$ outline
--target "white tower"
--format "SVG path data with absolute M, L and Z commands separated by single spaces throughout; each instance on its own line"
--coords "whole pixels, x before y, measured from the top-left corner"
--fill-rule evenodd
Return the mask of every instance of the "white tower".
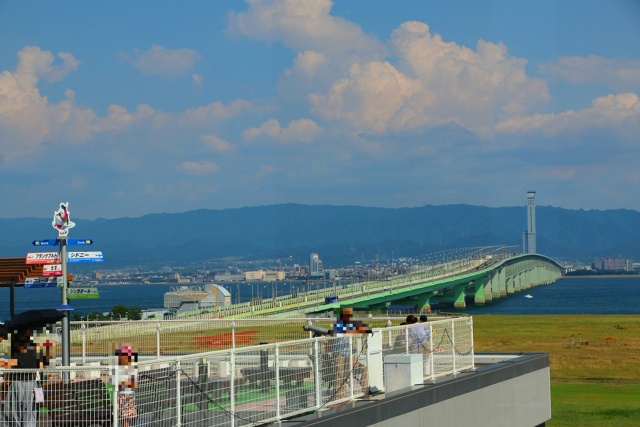
M 535 205 L 535 191 L 528 191 L 527 194 L 527 231 L 523 233 L 523 253 L 528 253 L 532 254 L 536 253 L 536 228 Z

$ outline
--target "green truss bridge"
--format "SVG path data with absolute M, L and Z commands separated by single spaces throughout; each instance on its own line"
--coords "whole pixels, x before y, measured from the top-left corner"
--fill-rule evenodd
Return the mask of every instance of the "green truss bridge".
M 417 311 L 428 310 L 434 302 L 450 304 L 458 308 L 465 308 L 467 299 L 473 299 L 476 304 L 481 304 L 519 292 L 535 286 L 551 284 L 563 275 L 563 267 L 552 259 L 540 254 L 521 254 L 466 262 L 464 266 L 451 266 L 450 270 L 431 276 L 428 271 L 395 278 L 388 281 L 387 286 L 369 293 L 364 285 L 360 295 L 353 295 L 347 298 L 340 298 L 336 306 L 350 306 L 358 310 L 377 310 L 385 308 L 392 304 L 397 305 L 414 306 Z M 328 307 L 320 306 L 318 310 L 323 311 Z
M 459 308 L 465 307 L 467 299 L 472 299 L 478 305 L 519 292 L 535 286 L 551 284 L 561 277 L 565 269 L 554 260 L 541 254 L 518 254 L 513 252 L 513 247 L 494 247 L 466 248 L 458 250 L 458 259 L 434 259 L 419 266 L 414 266 L 409 274 L 393 276 L 382 280 L 369 280 L 289 295 L 284 295 L 266 300 L 254 301 L 220 308 L 204 313 L 192 313 L 186 317 L 248 317 L 253 315 L 274 316 L 278 317 L 335 311 L 342 307 L 352 307 L 359 311 L 381 311 L 392 305 L 402 305 L 414 307 L 416 311 L 428 311 L 433 303 L 447 303 Z

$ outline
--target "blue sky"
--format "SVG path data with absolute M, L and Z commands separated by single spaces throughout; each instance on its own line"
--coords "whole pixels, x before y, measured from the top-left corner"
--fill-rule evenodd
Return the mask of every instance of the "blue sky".
M 114 218 L 155 213 L 288 203 L 404 207 L 461 203 L 488 206 L 525 206 L 527 190 L 537 190 L 537 204 L 574 209 L 640 209 L 640 3 L 634 0 L 594 1 L 396 1 L 242 1 L 162 2 L 143 1 L 67 2 L 0 1 L 0 194 L 6 206 L 0 217 L 49 217 L 61 201 L 68 201 L 74 218 Z

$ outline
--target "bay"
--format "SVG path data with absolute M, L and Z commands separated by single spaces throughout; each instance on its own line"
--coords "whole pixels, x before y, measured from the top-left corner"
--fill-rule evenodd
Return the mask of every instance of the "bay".
M 554 284 L 534 287 L 493 301 L 483 305 L 470 304 L 466 309 L 441 308 L 443 311 L 473 314 L 640 314 L 640 277 L 571 278 L 562 278 Z M 98 286 L 100 299 L 69 300 L 75 310 L 85 315 L 92 312 L 108 313 L 115 305 L 135 306 L 145 309 L 162 309 L 164 302 L 164 293 L 169 291 L 177 285 L 114 285 L 110 286 Z M 234 284 L 226 285 L 232 296 L 233 301 L 246 301 L 261 294 L 263 298 L 304 290 L 304 285 L 297 282 L 285 282 L 274 284 Z M 15 308 L 17 312 L 38 308 L 56 308 L 60 303 L 60 288 L 23 289 L 15 288 Z M 0 293 L 0 319 L 8 320 L 10 316 L 8 288 L 1 288 Z M 525 298 L 527 294 L 533 298 Z
M 67 302 L 78 312 L 84 316 L 92 312 L 104 313 L 109 312 L 115 305 L 123 305 L 129 307 L 137 306 L 142 309 L 162 309 L 164 305 L 164 294 L 179 286 L 175 284 L 150 284 L 146 285 L 119 285 L 97 286 L 99 294 L 99 299 L 71 299 Z M 277 283 L 250 283 L 228 284 L 222 285 L 230 292 L 232 301 L 246 302 L 261 296 L 263 299 L 305 290 L 308 285 L 308 289 L 328 287 L 327 283 L 319 283 L 306 285 L 302 282 L 279 282 Z M 57 288 L 15 288 L 15 313 L 32 309 L 55 308 L 61 304 L 61 290 Z M 0 288 L 0 320 L 7 321 L 10 317 L 10 288 Z
M 552 284 L 533 287 L 500 299 L 496 299 L 483 305 L 470 304 L 466 309 L 447 309 L 446 312 L 464 312 L 472 315 L 477 314 L 622 314 L 640 314 L 640 277 L 634 276 L 625 277 L 571 278 L 563 278 Z M 531 298 L 525 296 L 530 294 Z

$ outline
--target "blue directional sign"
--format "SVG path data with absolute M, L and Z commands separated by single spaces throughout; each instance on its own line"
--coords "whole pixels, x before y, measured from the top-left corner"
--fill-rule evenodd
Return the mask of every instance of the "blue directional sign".
M 102 252 L 99 251 L 95 252 L 68 252 L 68 263 L 89 262 L 102 262 L 104 261 Z
M 32 245 L 37 246 L 57 246 L 58 244 L 58 240 L 56 239 L 45 239 L 43 240 L 36 240 L 32 242 Z
M 53 287 L 57 287 L 62 285 L 62 277 L 38 277 L 36 278 L 27 278 L 24 282 L 24 288 L 38 288 Z
M 68 245 L 81 246 L 90 245 L 94 242 L 90 239 L 68 239 L 67 242 Z

